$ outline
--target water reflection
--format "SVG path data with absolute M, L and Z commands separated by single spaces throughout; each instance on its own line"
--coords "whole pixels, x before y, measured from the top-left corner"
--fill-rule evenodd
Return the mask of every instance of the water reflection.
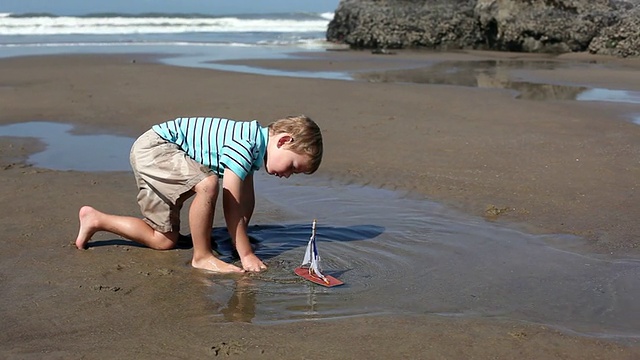
M 428 67 L 408 70 L 393 70 L 354 74 L 355 78 L 372 82 L 416 83 L 421 84 L 450 85 L 494 89 L 504 89 L 516 91 L 516 98 L 530 100 L 544 101 L 555 100 L 604 101 L 623 102 L 627 103 L 640 104 L 640 92 L 636 91 L 615 90 L 589 87 L 536 83 L 524 81 L 514 80 L 512 72 L 516 70 L 557 70 L 574 65 L 568 65 L 550 61 L 533 61 L 488 60 L 484 61 L 453 61 L 441 62 Z
M 597 88 L 595 89 L 589 89 L 584 91 L 579 94 L 576 99 L 582 101 L 604 101 L 626 103 L 636 104 L 640 104 L 640 92 L 627 91 L 623 90 L 614 90 Z
M 233 283 L 234 288 L 226 307 L 220 310 L 220 313 L 223 314 L 224 318 L 227 322 L 245 322 L 250 323 L 255 316 L 256 312 L 256 293 L 252 284 L 252 279 L 247 277 L 242 277 Z

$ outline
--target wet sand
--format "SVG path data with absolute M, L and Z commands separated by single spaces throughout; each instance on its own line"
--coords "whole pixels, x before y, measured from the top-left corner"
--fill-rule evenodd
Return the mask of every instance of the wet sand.
M 640 178 L 640 127 L 625 119 L 638 105 L 568 101 L 518 101 L 509 90 L 274 77 L 165 66 L 146 62 L 137 56 L 55 56 L 0 60 L 0 124 L 38 120 L 78 124 L 80 132 L 91 133 L 98 131 L 135 137 L 154 124 L 176 116 L 211 115 L 268 121 L 287 114 L 305 113 L 318 121 L 325 134 L 326 154 L 318 176 L 345 182 L 410 191 L 461 211 L 538 233 L 565 233 L 583 236 L 587 241 L 578 251 L 637 258 L 640 205 L 636 189 Z M 418 316 L 378 316 L 272 325 L 221 322 L 214 319 L 212 303 L 204 296 L 212 278 L 188 267 L 189 249 L 159 252 L 133 246 L 108 234 L 96 235 L 100 245 L 81 252 L 71 245 L 77 229 L 77 210 L 86 203 L 106 211 L 134 216 L 138 214 L 131 174 L 126 172 L 87 173 L 41 169 L 25 165 L 26 156 L 43 144 L 0 137 L 0 180 L 4 209 L 0 278 L 3 357 L 87 358 L 124 357 L 149 358 L 199 358 L 226 355 L 242 358 L 490 358 L 636 359 L 640 354 L 634 339 L 616 342 L 563 333 L 543 325 L 487 318 L 447 318 L 427 314 Z M 544 61 L 549 57 L 485 53 L 371 55 L 366 53 L 334 52 L 330 60 L 251 62 L 267 67 L 297 70 L 342 70 L 396 68 L 445 60 L 513 58 Z M 528 78 L 579 85 L 608 86 L 640 92 L 640 62 L 580 56 L 579 60 L 603 63 L 597 70 L 577 67 L 567 72 L 532 70 L 525 73 Z M 559 61 L 575 61 L 577 57 L 566 56 Z M 233 306 L 246 305 L 241 298 Z

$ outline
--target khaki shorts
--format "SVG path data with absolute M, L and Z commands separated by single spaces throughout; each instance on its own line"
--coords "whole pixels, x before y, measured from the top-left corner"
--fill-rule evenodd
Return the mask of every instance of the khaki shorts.
M 208 176 L 215 176 L 212 170 L 192 159 L 176 145 L 163 139 L 151 129 L 144 133 L 134 142 L 130 154 L 130 161 L 139 191 L 137 199 L 144 221 L 157 231 L 164 233 L 180 230 L 180 211 L 185 200 L 194 194 L 193 187 Z

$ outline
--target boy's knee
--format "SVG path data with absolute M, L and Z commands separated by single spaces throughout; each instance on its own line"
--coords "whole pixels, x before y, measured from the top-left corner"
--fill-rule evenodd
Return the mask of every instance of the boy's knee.
M 218 180 L 217 176 L 209 176 L 199 182 L 195 187 L 195 192 L 201 194 L 206 194 L 210 196 L 216 196 L 218 192 Z
M 155 241 L 148 245 L 155 250 L 170 250 L 176 248 L 180 235 L 176 230 L 171 232 L 164 233 L 156 232 L 154 233 Z
M 173 242 L 169 241 L 168 241 L 157 244 L 155 244 L 152 246 L 151 247 L 156 250 L 166 251 L 167 250 L 171 250 L 175 248 L 177 244 Z

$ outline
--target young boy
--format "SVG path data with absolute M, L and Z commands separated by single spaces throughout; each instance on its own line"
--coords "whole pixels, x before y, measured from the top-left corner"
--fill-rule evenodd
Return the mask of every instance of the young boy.
M 97 231 L 107 231 L 155 249 L 164 250 L 174 248 L 179 238 L 180 210 L 185 200 L 196 194 L 189 210 L 189 221 L 193 245 L 192 267 L 223 273 L 265 270 L 266 266 L 253 252 L 246 231 L 255 206 L 253 173 L 264 165 L 268 174 L 287 178 L 293 174 L 302 173 L 311 174 L 317 170 L 322 159 L 323 147 L 320 129 L 310 118 L 302 115 L 285 117 L 262 128 L 257 121 L 245 122 L 210 117 L 180 118 L 156 125 L 137 139 L 131 150 L 130 160 L 139 190 L 137 198 L 144 219 L 107 214 L 85 205 L 79 211 L 80 227 L 76 242 L 77 248 L 84 249 L 91 238 Z M 222 179 L 223 210 L 228 230 L 242 263 L 242 268 L 222 261 L 213 255 L 210 237 L 216 202 L 219 192 L 219 179 Z

